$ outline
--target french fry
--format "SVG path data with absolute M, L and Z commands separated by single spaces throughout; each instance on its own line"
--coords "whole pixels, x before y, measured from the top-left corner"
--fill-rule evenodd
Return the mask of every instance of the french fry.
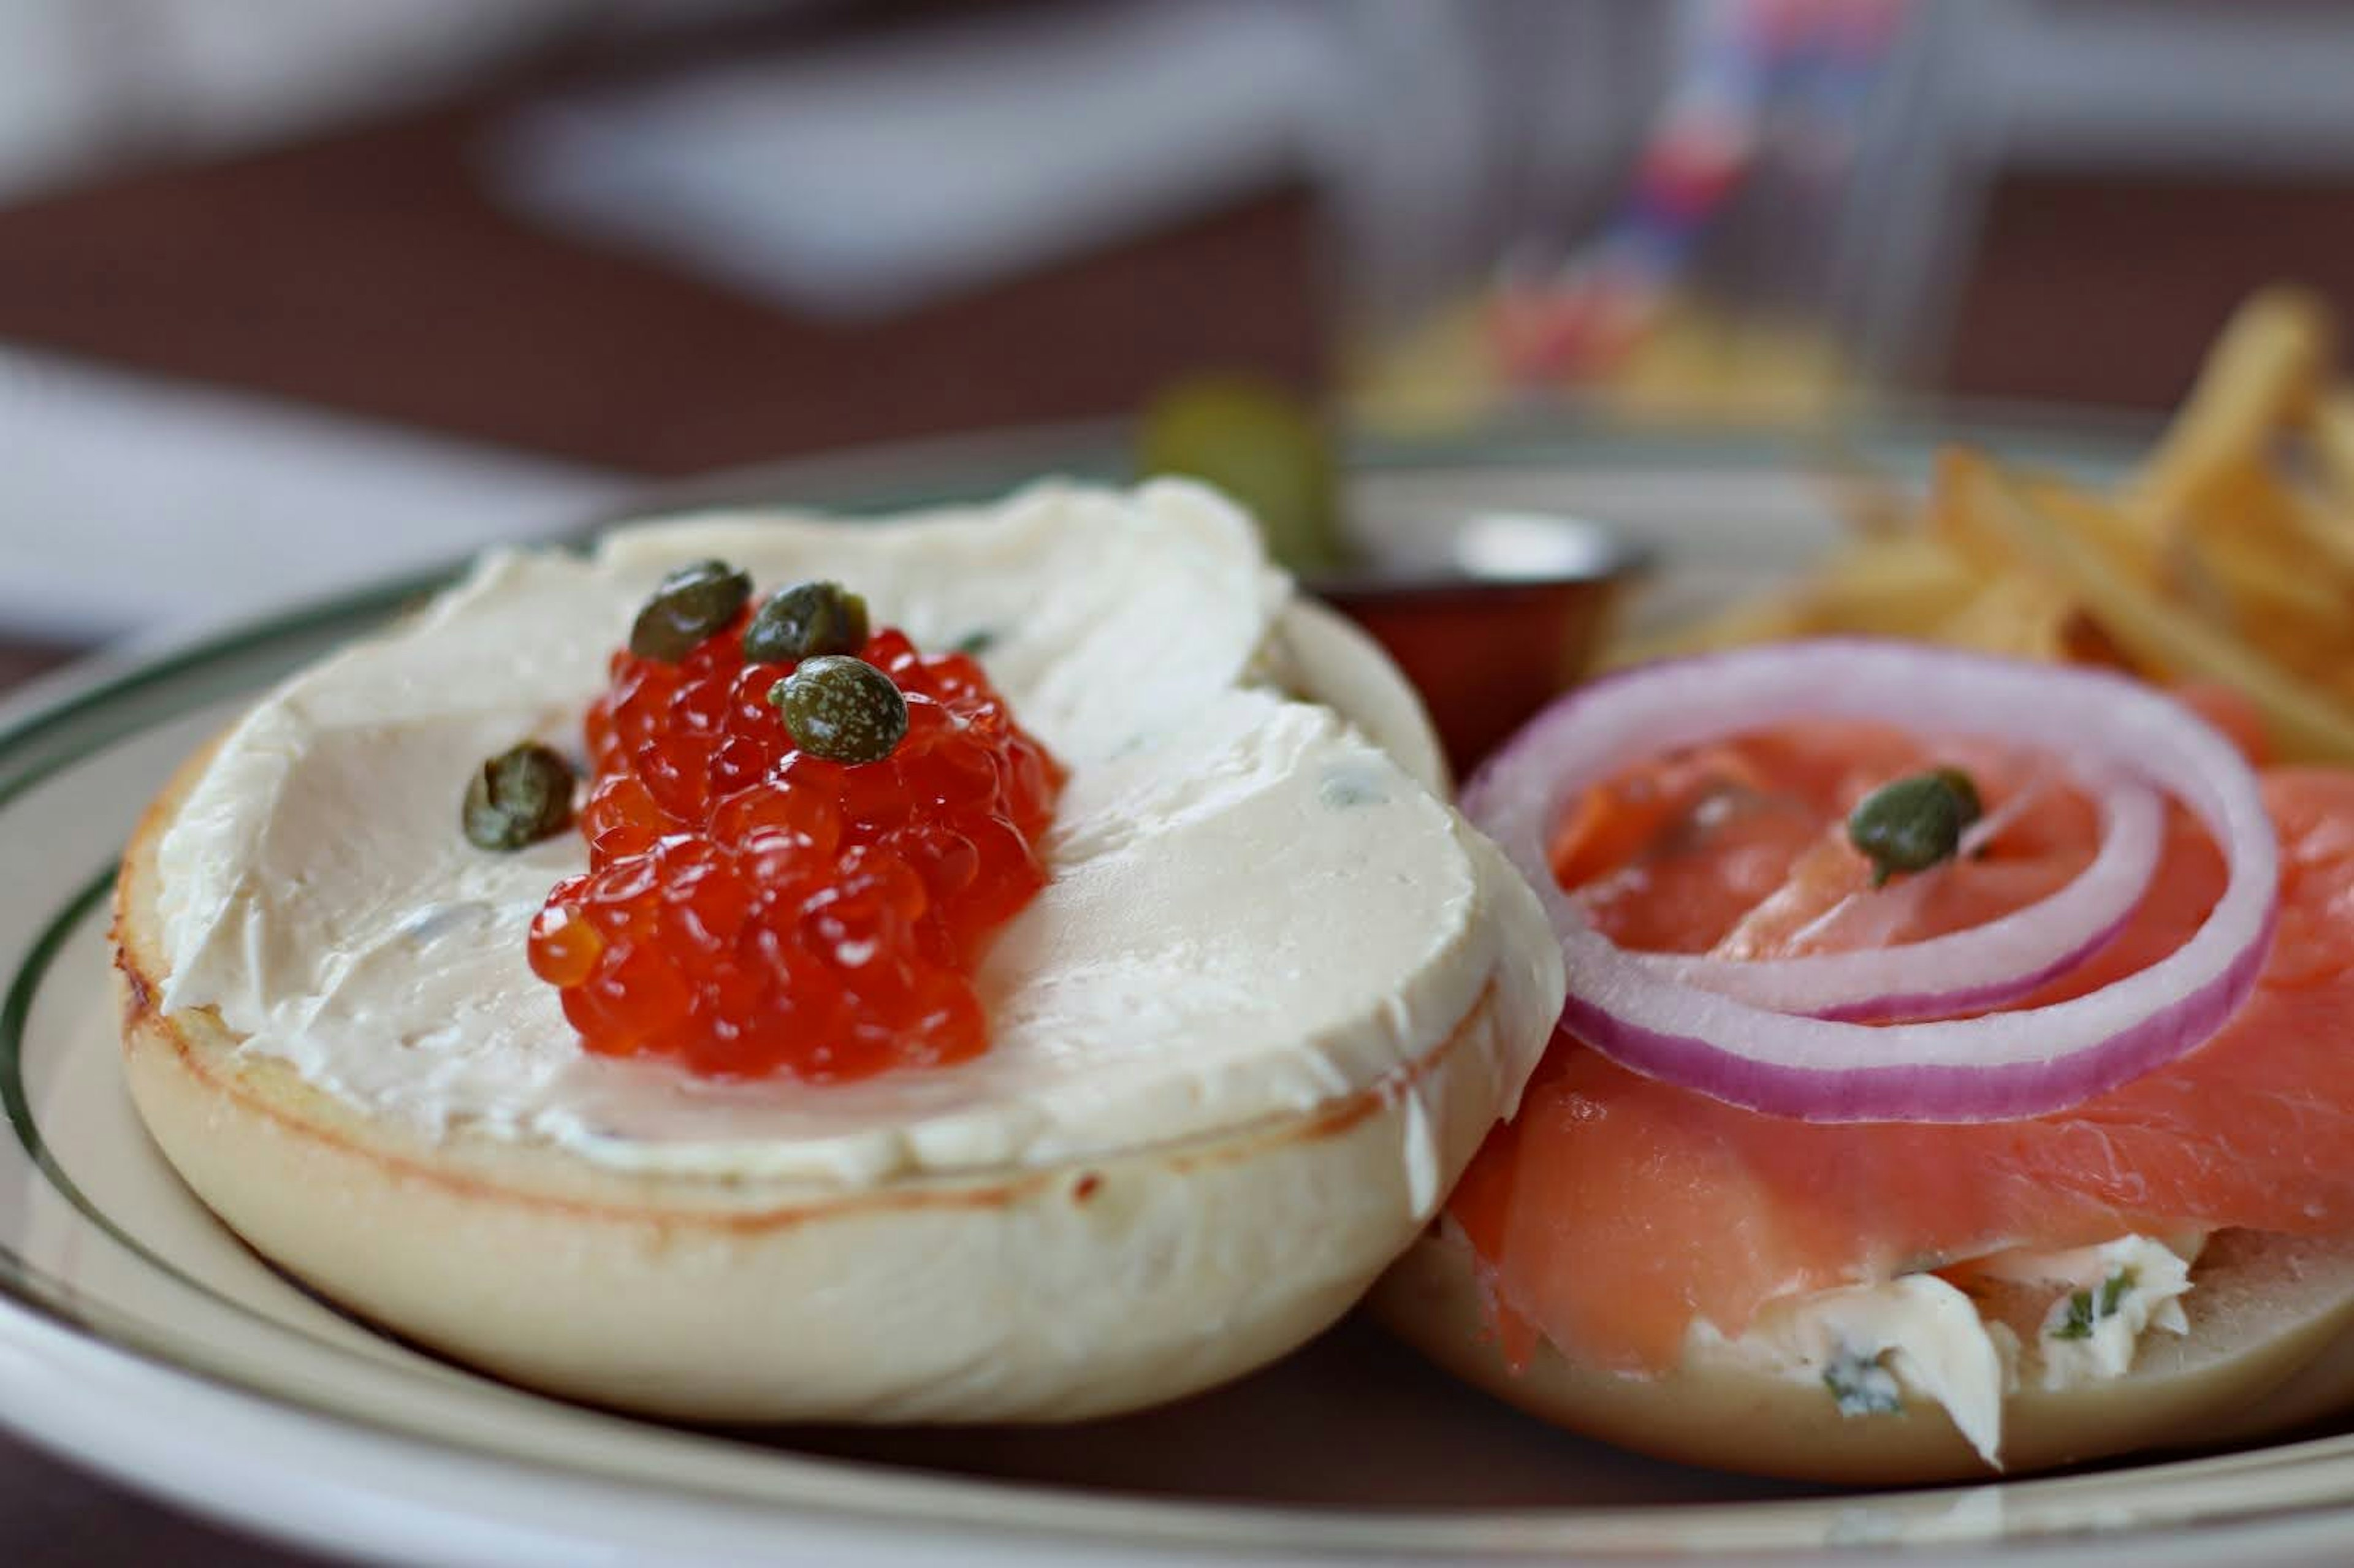
M 2008 540 L 1997 531 L 1986 527 L 1965 501 L 1969 454 L 1958 448 L 1941 448 L 1935 460 L 1933 475 L 1922 518 L 1925 533 L 1938 540 L 1989 578 L 2018 570 L 2017 557 Z
M 2302 682 L 2232 636 L 2135 584 L 2093 547 L 2043 514 L 1988 461 L 1974 455 L 1964 458 L 1956 473 L 1964 498 L 1982 524 L 2013 542 L 2020 559 L 2067 586 L 2118 647 L 2147 671 L 2170 678 L 2200 677 L 2219 680 L 2236 688 L 2260 709 L 2280 758 L 2292 761 L 2354 762 L 2354 718 L 2325 691 Z
M 1620 649 L 1616 660 L 1787 637 L 1846 632 L 1911 637 L 2030 659 L 2114 665 L 2158 678 L 2214 678 L 2236 687 L 2263 714 L 2279 757 L 2354 762 L 2354 382 L 2333 382 L 2334 319 L 2317 296 L 2281 287 L 2260 292 L 2236 312 L 2210 355 L 2192 393 L 2136 476 L 2111 495 L 2048 473 L 2007 472 L 1980 453 L 1941 452 L 1925 502 L 1900 517 L 1886 485 L 1857 461 L 1833 463 L 1836 482 L 1869 475 L 1853 539 L 1806 577 L 1682 630 Z
M 2349 602 L 2344 587 L 2296 556 L 2264 549 L 2236 546 L 2230 539 L 2207 542 L 2186 540 L 2186 570 L 2199 574 L 2204 592 L 2184 595 L 2195 606 L 2211 599 L 2217 609 L 2204 617 L 2287 668 L 2310 675 L 2325 675 L 2347 663 L 2354 650 L 2348 642 Z
M 2153 538 L 2115 505 L 2060 478 L 2031 473 L 2020 481 L 2033 495 L 2040 509 L 2110 559 L 2116 567 L 2145 586 L 2158 587 L 2168 576 L 2164 541 Z M 1963 449 L 1950 447 L 1939 452 L 1924 517 L 1924 528 L 1972 563 L 1983 575 L 1992 577 L 2026 569 L 2011 539 L 1985 524 L 1967 500 L 1963 471 L 1978 459 Z
M 2147 462 L 2130 497 L 2129 511 L 2143 525 L 2161 534 L 2208 503 L 2210 487 L 2240 459 L 2264 452 L 2277 433 L 2301 419 L 2317 402 L 2334 348 L 2335 324 L 2327 306 L 2307 290 L 2274 285 L 2257 293 L 2237 309 L 2211 351 L 2192 390 Z
M 2155 592 L 2165 587 L 2168 567 L 2168 542 L 2153 538 L 2114 500 L 2064 480 L 2043 474 L 2030 473 L 2020 476 L 2019 484 L 2037 507 L 2058 525 L 2084 541 L 2133 581 Z M 2020 569 L 2014 556 L 2011 568 Z
M 2306 427 L 2321 474 L 2338 513 L 2354 515 L 2354 388 L 2339 383 L 2317 400 Z
M 1807 618 L 1820 625 L 1869 635 L 1903 636 L 1933 623 L 1982 587 L 1988 576 L 1939 539 L 1918 534 L 1865 539 L 1833 558 L 1811 583 L 1802 598 Z
M 2205 507 L 2188 520 L 2188 531 L 2212 546 L 2266 558 L 2279 567 L 2314 576 L 2327 585 L 2329 591 L 2354 590 L 2354 533 L 2277 468 L 2251 454 L 2217 470 L 2209 485 L 2210 500 Z
M 2016 572 L 1990 580 L 1930 628 L 1930 639 L 1939 643 L 1983 652 L 2050 662 L 2068 661 L 2075 651 L 2072 637 L 2078 612 L 2067 590 L 2041 577 Z
M 2302 486 L 2289 485 L 2285 493 L 2298 518 L 2297 535 L 2303 546 L 2332 563 L 2338 573 L 2350 583 L 2354 583 L 2354 509 L 2336 509 Z

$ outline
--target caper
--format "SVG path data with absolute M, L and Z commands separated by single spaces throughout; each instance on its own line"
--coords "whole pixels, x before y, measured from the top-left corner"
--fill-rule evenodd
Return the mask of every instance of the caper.
M 1957 852 L 1964 830 L 1980 815 L 1980 799 L 1973 781 L 1956 769 L 1943 768 L 1895 780 L 1873 791 L 1857 805 L 1847 821 L 1850 843 L 1873 862 L 1872 886 L 1882 886 L 1893 874 L 1924 871 L 1950 859 Z
M 679 567 L 663 577 L 633 622 L 629 644 L 631 653 L 643 658 L 675 663 L 733 620 L 749 598 L 752 585 L 748 575 L 716 560 L 705 560 Z
M 513 852 L 561 832 L 571 821 L 575 775 L 564 756 L 543 744 L 525 742 L 486 760 L 475 769 L 463 797 L 461 826 L 468 842 L 484 850 Z
M 769 699 L 778 707 L 796 745 L 811 755 L 847 764 L 872 763 L 888 757 L 907 733 L 909 719 L 905 698 L 886 673 L 860 659 L 829 654 L 808 660 L 772 687 Z
M 831 581 L 808 581 L 776 591 L 762 604 L 743 633 L 742 648 L 746 660 L 756 662 L 790 662 L 819 656 L 854 653 L 865 645 L 870 629 L 864 599 Z
M 1962 768 L 1947 766 L 1934 770 L 1934 776 L 1946 782 L 1955 794 L 1962 814 L 1963 826 L 1967 828 L 1978 821 L 1983 815 L 1982 800 L 1973 779 Z

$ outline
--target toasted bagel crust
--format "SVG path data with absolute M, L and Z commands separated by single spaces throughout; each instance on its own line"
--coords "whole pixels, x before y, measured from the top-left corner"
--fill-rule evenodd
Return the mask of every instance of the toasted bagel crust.
M 336 1302 L 454 1358 L 539 1389 L 651 1414 L 715 1420 L 1037 1421 L 1103 1416 L 1185 1394 L 1254 1369 L 1338 1319 L 1413 1236 L 1431 1194 L 1405 1152 L 1427 1139 L 1437 1192 L 1446 1191 L 1518 1086 L 1511 1070 L 1542 1024 L 1499 971 L 1442 1039 L 1385 1081 L 1321 1105 L 1214 1135 L 1081 1161 L 963 1178 L 912 1177 L 865 1187 L 641 1173 L 598 1166 L 555 1145 L 457 1129 L 437 1139 L 369 1115 L 314 1087 L 283 1061 L 249 1052 L 209 1010 L 159 1011 L 168 976 L 158 917 L 157 847 L 207 758 L 193 757 L 144 817 L 118 878 L 114 933 L 128 1085 L 161 1150 L 200 1198 L 256 1248 Z
M 1986 1478 L 1990 1469 L 1938 1404 L 1909 1396 L 1900 1414 L 1842 1417 L 1820 1384 L 1723 1356 L 1691 1359 L 1671 1374 L 1642 1379 L 1580 1363 L 1543 1341 L 1522 1371 L 1508 1365 L 1487 1319 L 1471 1249 L 1459 1234 L 1443 1228 L 1425 1235 L 1385 1276 L 1370 1298 L 1375 1317 L 1440 1366 L 1533 1414 L 1593 1437 L 1684 1464 L 1839 1484 L 1922 1483 Z M 2354 1237 L 2296 1238 L 2232 1230 L 2216 1234 L 2193 1271 L 2190 1336 L 2147 1335 L 2132 1370 L 2117 1381 L 2050 1393 L 2028 1378 L 2003 1404 L 2003 1469 L 2016 1474 L 2145 1449 L 2200 1446 L 2260 1439 L 2354 1404 Z

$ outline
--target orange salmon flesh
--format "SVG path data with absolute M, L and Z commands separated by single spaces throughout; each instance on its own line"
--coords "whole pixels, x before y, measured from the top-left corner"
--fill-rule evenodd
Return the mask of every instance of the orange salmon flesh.
M 2232 1227 L 2321 1234 L 2354 1227 L 2354 771 L 2268 769 L 2261 781 L 2284 857 L 2280 927 L 2254 995 L 2220 1033 L 2178 1061 L 2073 1108 L 2031 1119 L 1985 1124 L 1810 1124 L 1745 1110 L 1625 1069 L 1558 1034 L 1513 1120 L 1492 1132 L 1447 1205 L 1477 1253 L 1507 1353 L 1519 1361 L 1541 1336 L 1583 1361 L 1638 1373 L 1671 1369 L 1695 1317 L 1737 1335 L 1771 1299 L 1958 1263 L 2009 1247 L 2062 1248 L 2137 1234 Z M 1552 843 L 1553 865 L 1600 928 L 1625 948 L 1760 959 L 1911 941 L 1976 925 L 2051 894 L 2084 869 L 2096 851 L 2097 814 L 2046 761 L 1979 742 L 1942 747 L 1875 726 L 1811 722 L 1662 758 L 1610 781 L 1566 815 Z M 1868 863 L 1844 842 L 1845 812 L 1880 783 L 1945 764 L 1970 771 L 1992 816 L 2020 790 L 2033 792 L 1985 852 L 1871 891 Z M 2184 942 L 2221 892 L 2224 863 L 2200 827 L 2176 810 L 2155 880 L 2125 933 L 2089 962 L 2013 1005 L 2031 1007 L 2087 992 L 2151 963 Z M 2242 712 L 2204 693 L 2194 703 L 2239 739 L 2251 733 Z

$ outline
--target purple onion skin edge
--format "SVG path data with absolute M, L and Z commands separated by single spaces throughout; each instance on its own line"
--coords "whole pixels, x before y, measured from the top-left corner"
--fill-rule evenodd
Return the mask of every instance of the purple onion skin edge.
M 1991 1068 L 1956 1065 L 1917 1065 L 1833 1071 L 1786 1067 L 1732 1057 L 1705 1042 L 1628 1024 L 1573 995 L 1564 1006 L 1561 1030 L 1631 1071 L 1751 1111 L 1812 1123 L 1904 1122 L 1954 1124 L 2023 1119 L 2069 1109 L 2179 1058 L 2211 1039 L 2244 1004 L 2262 974 L 2272 945 L 2276 916 L 2222 974 L 2100 1045 L 2057 1059 Z
M 1596 695 L 1626 683 L 1653 677 L 1668 668 L 1703 673 L 1712 664 L 1732 664 L 1755 651 L 1737 648 L 1680 655 L 1611 671 L 1588 680 L 1562 694 L 1482 761 L 1458 791 L 1458 805 L 1477 821 L 1479 804 L 1495 781 L 1512 768 L 1516 755 L 1537 744 Z M 1808 640 L 1810 646 L 1830 652 L 1847 647 L 1861 651 L 1917 648 L 1948 662 L 1978 663 L 1990 668 L 2015 668 L 2020 661 L 2000 655 L 1943 648 L 1928 649 L 1896 637 L 1829 636 Z M 2141 684 L 2128 677 L 2082 666 L 2054 666 L 2071 680 L 2110 683 L 2122 689 L 2142 690 Z

